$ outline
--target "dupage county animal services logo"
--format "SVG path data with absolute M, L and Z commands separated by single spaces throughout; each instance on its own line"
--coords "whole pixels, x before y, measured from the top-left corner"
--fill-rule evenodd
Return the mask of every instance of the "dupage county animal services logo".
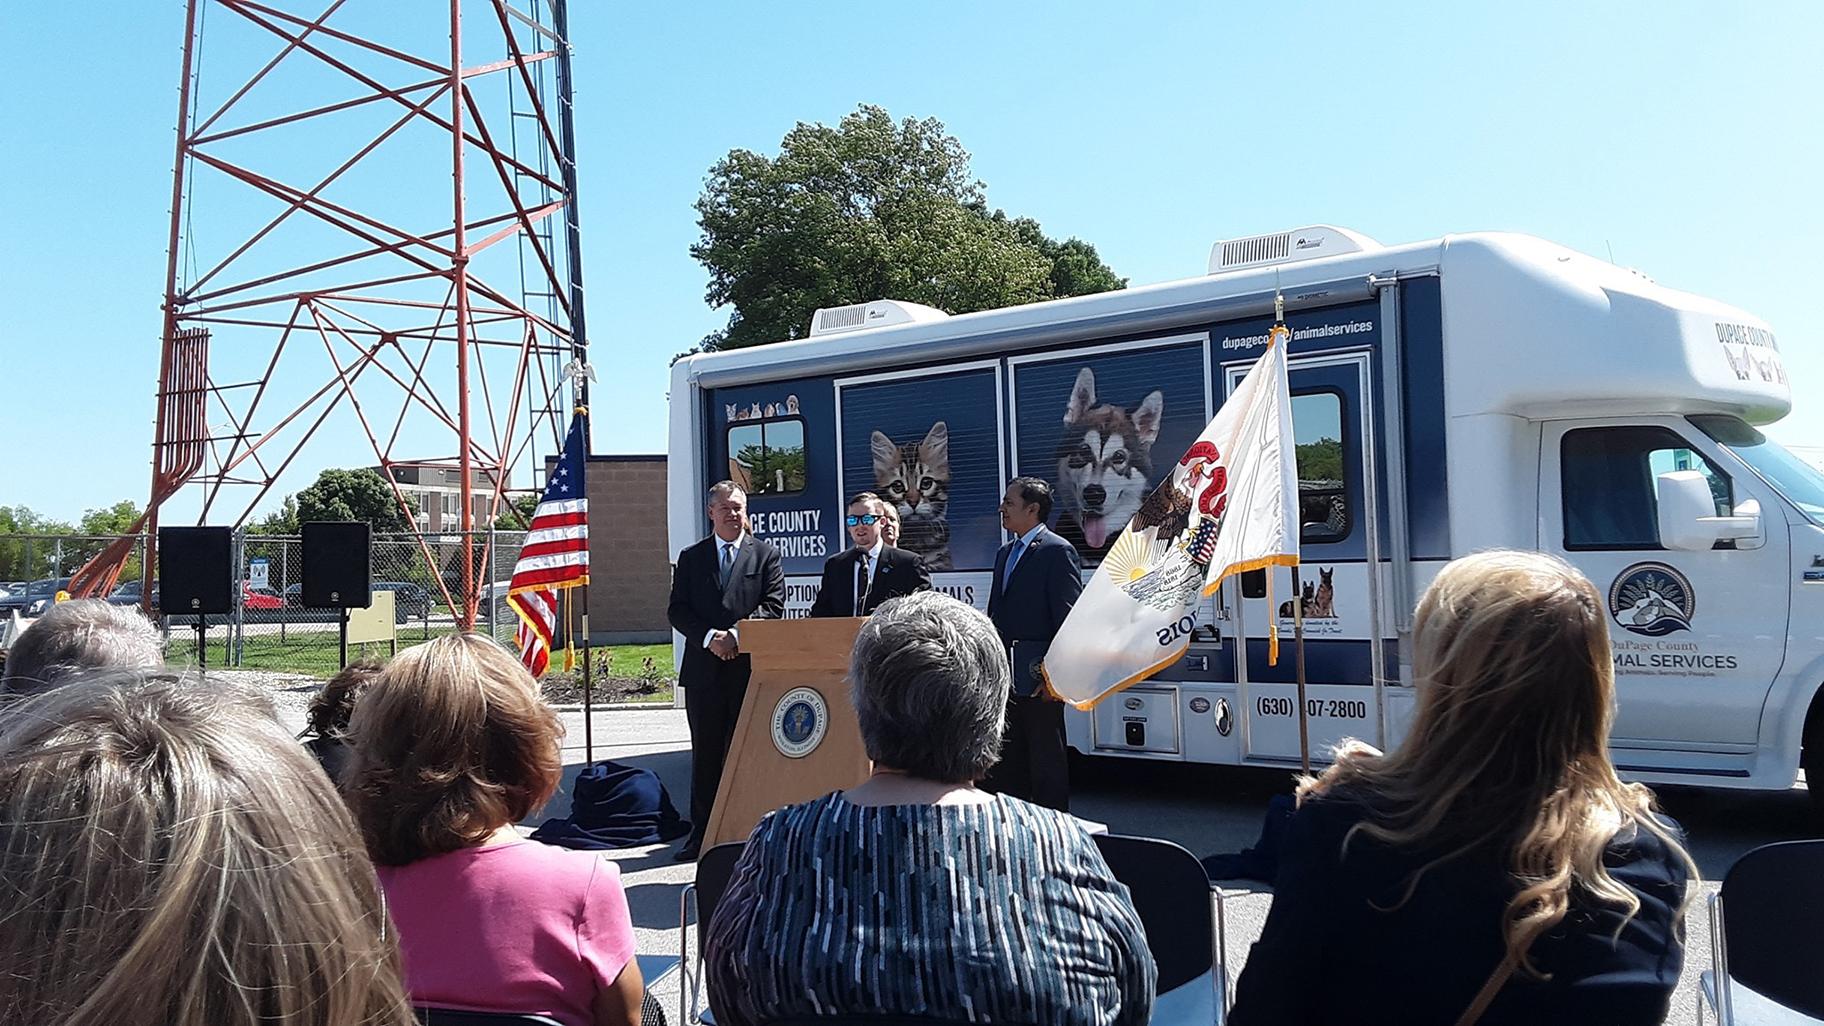
M 775 705 L 771 726 L 771 736 L 777 750 L 788 758 L 803 758 L 817 748 L 825 736 L 829 721 L 827 705 L 822 695 L 813 688 L 799 687 L 786 692 Z
M 1677 569 L 1660 562 L 1641 562 L 1627 567 L 1616 578 L 1608 591 L 1608 603 L 1611 614 L 1619 626 L 1632 633 L 1650 637 L 1658 637 L 1691 629 L 1690 623 L 1695 613 L 1695 595 L 1689 580 Z

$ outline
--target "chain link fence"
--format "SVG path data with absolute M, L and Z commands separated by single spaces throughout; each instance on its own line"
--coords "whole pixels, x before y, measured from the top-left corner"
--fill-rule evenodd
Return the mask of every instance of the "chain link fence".
M 340 655 L 340 614 L 334 610 L 302 607 L 302 547 L 300 537 L 234 533 L 230 558 L 240 584 L 232 613 L 204 616 L 201 660 L 210 665 L 327 676 L 338 668 Z M 463 600 L 464 535 L 437 534 L 420 541 L 409 535 L 374 535 L 371 541 L 370 570 L 373 590 L 394 593 L 395 642 L 400 648 L 457 630 L 458 618 L 450 603 Z M 0 615 L 35 615 L 52 602 L 74 572 L 116 537 L 0 535 L 0 588 L 10 593 L 0 600 Z M 474 628 L 512 647 L 518 617 L 503 600 L 524 539 L 524 531 L 490 531 L 468 534 L 472 587 L 478 595 Z M 169 638 L 168 661 L 177 665 L 198 663 L 196 616 L 162 616 Z M 139 606 L 145 538 L 139 537 L 109 601 L 128 606 Z M 350 661 L 368 655 L 385 658 L 391 645 L 351 646 Z
M 16 586 L 29 586 L 32 582 L 66 580 L 87 561 L 121 536 L 105 535 L 36 535 L 13 534 L 0 536 L 0 588 L 12 593 Z M 144 538 L 136 536 L 136 544 L 121 576 L 121 581 L 138 577 L 143 564 Z

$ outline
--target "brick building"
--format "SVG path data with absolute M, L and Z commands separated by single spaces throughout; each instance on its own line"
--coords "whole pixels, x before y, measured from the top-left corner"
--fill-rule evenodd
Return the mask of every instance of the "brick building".
M 463 528 L 461 493 L 461 473 L 459 469 L 415 464 L 394 464 L 391 473 L 401 492 L 418 510 L 416 517 L 418 530 L 428 535 L 460 532 Z M 478 469 L 471 472 L 471 501 L 473 530 L 486 531 L 493 522 L 491 513 L 495 480 L 492 471 Z M 375 472 L 385 476 L 388 468 L 374 467 Z M 511 476 L 506 479 L 506 487 L 511 489 Z
M 672 638 L 666 615 L 671 579 L 666 510 L 666 457 L 662 455 L 592 455 L 587 466 L 591 579 L 589 606 L 592 645 L 666 642 Z

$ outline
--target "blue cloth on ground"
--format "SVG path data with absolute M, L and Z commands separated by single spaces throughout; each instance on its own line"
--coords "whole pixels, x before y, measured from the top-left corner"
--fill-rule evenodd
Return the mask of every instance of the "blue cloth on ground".
M 548 819 L 531 835 L 534 840 L 575 849 L 605 850 L 668 842 L 689 833 L 692 825 L 680 816 L 658 776 L 649 770 L 605 760 L 586 766 L 575 780 L 570 817 Z

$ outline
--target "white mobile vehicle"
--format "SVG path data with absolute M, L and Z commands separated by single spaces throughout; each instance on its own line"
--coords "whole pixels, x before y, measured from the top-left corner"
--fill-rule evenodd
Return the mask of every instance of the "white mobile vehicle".
M 1139 501 L 1187 446 L 1265 345 L 1276 290 L 1285 296 L 1300 478 L 1311 740 L 1315 755 L 1344 735 L 1394 745 L 1412 711 L 1409 633 L 1415 597 L 1449 558 L 1491 546 L 1547 550 L 1579 566 L 1606 596 L 1620 703 L 1612 741 L 1616 765 L 1635 780 L 1786 789 L 1802 765 L 1824 774 L 1824 477 L 1754 429 L 1789 412 L 1791 394 L 1772 331 L 1750 314 L 1528 236 L 1479 233 L 1389 247 L 1338 228 L 1318 227 L 1217 244 L 1206 277 L 961 316 L 886 301 L 817 312 L 809 339 L 679 360 L 671 389 L 670 533 L 674 551 L 703 535 L 704 489 L 724 477 L 747 484 L 754 528 L 785 554 L 792 615 L 809 607 L 824 557 L 844 548 L 844 495 L 869 488 L 901 506 L 908 546 L 926 557 L 937 586 L 982 607 L 1000 534 L 994 508 L 1007 479 L 1024 473 L 1052 481 L 1059 500 L 1052 522 L 1094 565 Z M 1299 758 L 1292 659 L 1265 663 L 1269 617 L 1289 636 L 1289 581 L 1281 572 L 1270 609 L 1258 577 L 1231 581 L 1201 612 L 1192 649 L 1176 666 L 1069 719 L 1071 746 L 1088 754 L 1230 764 L 1289 765 Z

